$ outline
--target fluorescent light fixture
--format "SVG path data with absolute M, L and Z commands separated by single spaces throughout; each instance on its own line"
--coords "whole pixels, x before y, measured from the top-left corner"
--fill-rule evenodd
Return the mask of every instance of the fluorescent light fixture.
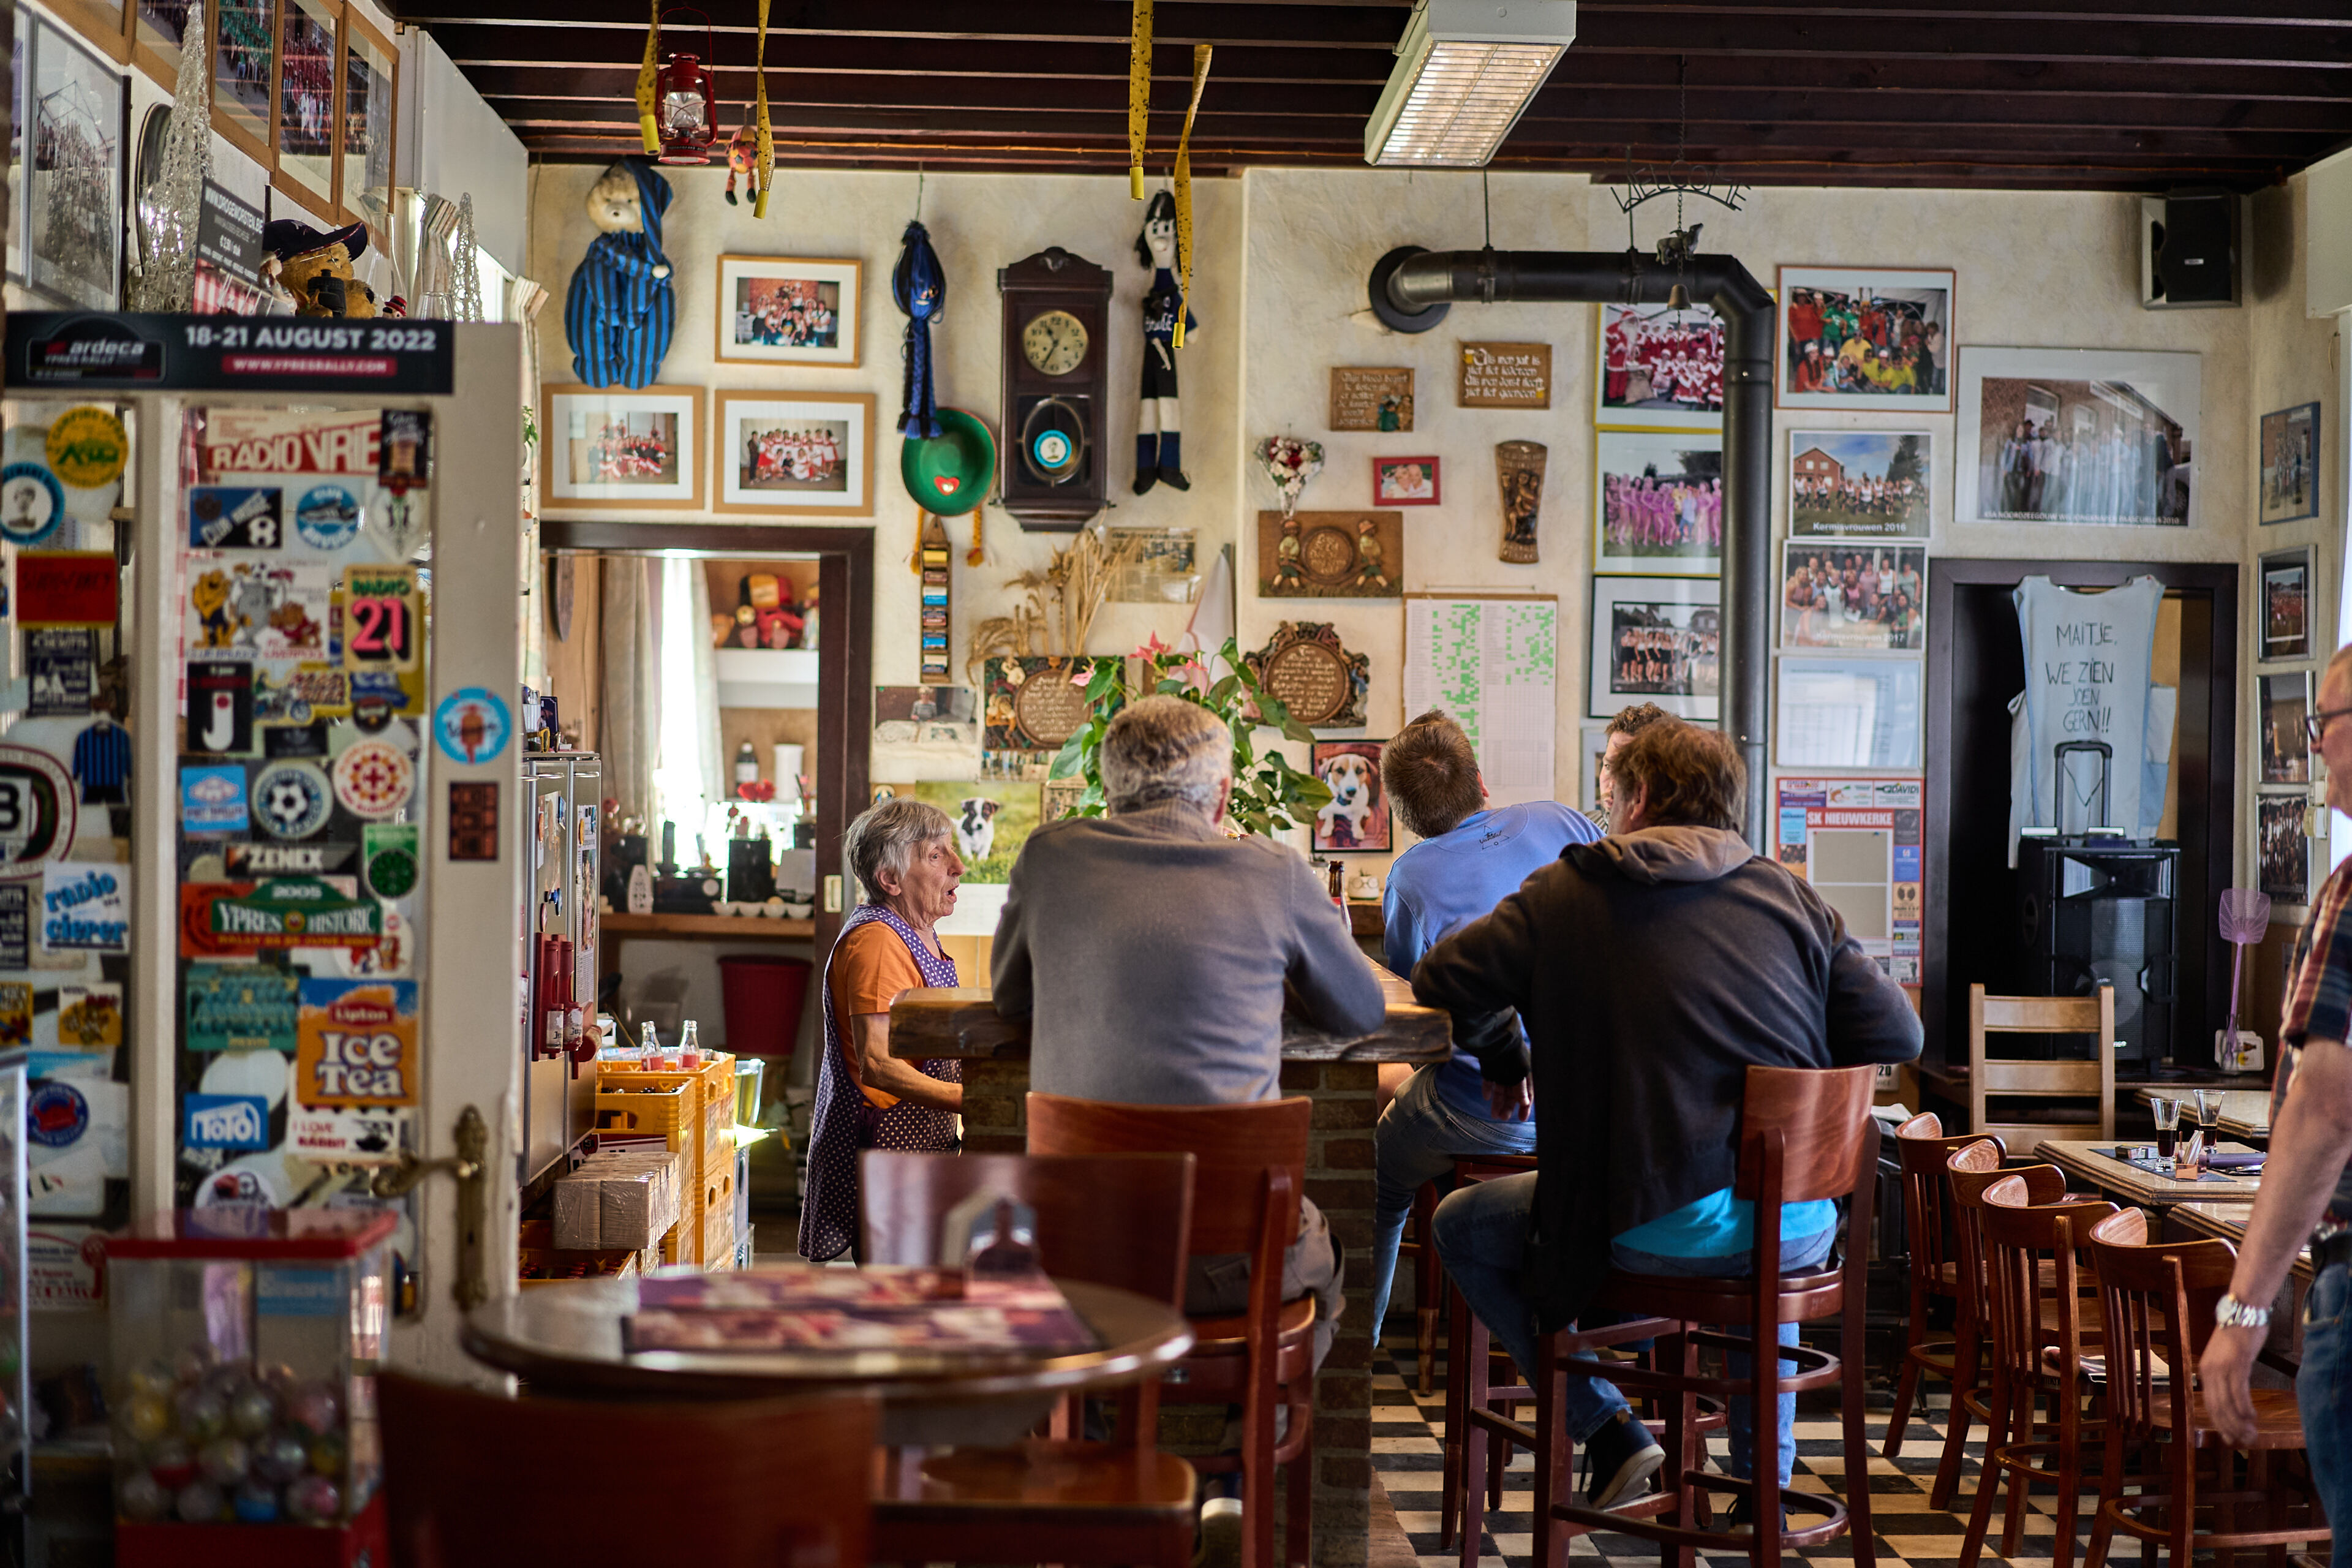
M 1575 37 L 1575 0 L 1419 0 L 1396 52 L 1398 59 L 1365 132 L 1365 161 L 1381 166 L 1480 167 L 1488 163 Z

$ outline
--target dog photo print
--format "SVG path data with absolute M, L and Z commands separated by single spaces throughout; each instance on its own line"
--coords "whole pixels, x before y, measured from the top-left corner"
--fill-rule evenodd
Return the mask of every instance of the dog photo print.
M 875 785 L 876 800 L 893 796 L 910 797 L 936 806 L 948 815 L 951 822 L 950 842 L 965 868 L 962 881 L 976 884 L 1003 884 L 1009 881 L 1011 868 L 1027 837 L 1040 825 L 1041 792 L 1036 781 L 995 780 L 933 781 Z
M 1385 853 L 1392 847 L 1390 807 L 1381 776 L 1381 761 L 1386 740 L 1315 742 L 1312 750 L 1312 773 L 1330 789 L 1332 799 L 1317 813 L 1313 826 L 1314 849 L 1320 854 Z

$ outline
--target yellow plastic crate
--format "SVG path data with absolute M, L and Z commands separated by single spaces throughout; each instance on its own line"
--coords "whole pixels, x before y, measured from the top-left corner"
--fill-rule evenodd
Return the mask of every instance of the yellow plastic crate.
M 669 1147 L 687 1153 L 686 1168 L 698 1172 L 713 1163 L 722 1151 L 731 1155 L 734 1112 L 734 1057 L 719 1052 L 693 1073 L 644 1072 L 626 1063 L 600 1062 L 596 1105 L 600 1131 L 670 1133 Z M 646 1115 L 666 1116 L 671 1112 L 644 1112 L 635 1102 L 656 1099 L 677 1107 L 674 1121 L 646 1125 Z M 639 1124 L 632 1127 L 606 1126 L 606 1110 L 633 1111 Z
M 735 1238 L 733 1209 L 730 1202 L 726 1207 L 713 1209 L 706 1218 L 703 1228 L 701 1266 L 707 1271 L 731 1271 L 735 1266 Z

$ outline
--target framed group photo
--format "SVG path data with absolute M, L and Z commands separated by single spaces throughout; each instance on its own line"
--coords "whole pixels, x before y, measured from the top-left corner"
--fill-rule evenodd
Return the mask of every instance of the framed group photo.
M 593 388 L 575 384 L 547 386 L 541 440 L 542 474 L 548 505 L 585 509 L 699 510 L 703 501 L 704 395 L 701 388 L 656 386 L 641 389 Z
M 2311 864 L 2314 845 L 2305 832 L 2305 800 L 2302 792 L 2256 795 L 2258 883 L 2261 890 L 2276 901 L 2297 905 L 2307 904 L 2315 879 Z
M 1588 715 L 1599 719 L 1611 718 L 1628 706 L 1648 701 L 1680 718 L 1712 723 L 1718 718 L 1722 619 L 1719 580 L 1710 577 L 1598 577 L 1592 578 Z
M 1723 445 L 1720 430 L 1653 431 L 1604 428 L 1595 432 L 1593 569 L 1597 573 L 1713 576 L 1720 573 L 1724 497 Z
M 1955 278 L 1953 270 L 1785 266 L 1779 268 L 1778 309 L 1780 363 L 1776 381 L 1778 406 L 1784 409 L 1829 409 L 1931 414 L 1952 411 Z
M 12 165 L 10 270 L 44 299 L 68 308 L 116 309 L 121 298 L 121 215 L 125 169 L 127 82 L 117 68 L 89 50 L 62 29 L 29 12 L 21 14 L 16 59 L 18 112 L 14 123 L 18 145 Z
M 2305 720 L 2313 710 L 2313 677 L 2308 669 L 2258 676 L 2258 721 L 2261 768 L 2260 783 L 2265 785 L 2306 784 L 2311 781 L 2310 754 Z
M 1780 644 L 1783 648 L 1916 653 L 1925 649 L 1925 545 L 1791 540 L 1783 543 Z
M 1790 537 L 1822 539 L 1927 539 L 1930 531 L 1934 437 L 1925 431 L 1812 430 L 1800 428 L 1789 432 L 1787 489 Z
M 2319 403 L 2314 402 L 2263 415 L 2260 426 L 2259 522 L 2264 526 L 2317 516 L 2320 453 Z
M 1960 357 L 1954 521 L 1961 524 L 2015 522 L 2068 525 L 2187 527 L 2194 522 L 2193 466 L 2200 425 L 2200 359 L 2198 353 L 1970 347 Z
M 1711 309 L 1603 303 L 1596 307 L 1599 314 L 1596 417 L 1600 424 L 1719 431 L 1722 416 L 1725 339 L 1723 323 Z
M 812 393 L 771 394 L 721 390 L 715 395 L 719 463 L 713 510 L 720 511 L 811 512 L 862 517 L 873 514 L 873 453 L 875 399 L 871 395 Z
M 2259 563 L 2261 626 L 2258 658 L 2264 662 L 2306 659 L 2312 656 L 2313 645 L 2310 617 L 2315 565 L 2315 549 L 2309 545 L 2263 553 Z
M 856 367 L 861 363 L 859 309 L 862 265 L 858 260 L 753 257 L 728 254 L 719 256 L 715 357 L 720 362 Z

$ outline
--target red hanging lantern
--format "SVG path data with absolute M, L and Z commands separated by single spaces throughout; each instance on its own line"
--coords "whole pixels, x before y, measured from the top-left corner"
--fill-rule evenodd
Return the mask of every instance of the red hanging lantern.
M 717 138 L 718 112 L 710 71 L 702 62 L 711 58 L 711 31 L 707 14 L 690 7 L 676 8 L 705 17 L 706 48 L 703 56 L 672 52 L 661 68 L 656 86 L 655 114 L 662 150 L 657 163 L 670 165 L 698 165 L 707 163 Z M 665 11 L 664 18 L 676 12 Z

